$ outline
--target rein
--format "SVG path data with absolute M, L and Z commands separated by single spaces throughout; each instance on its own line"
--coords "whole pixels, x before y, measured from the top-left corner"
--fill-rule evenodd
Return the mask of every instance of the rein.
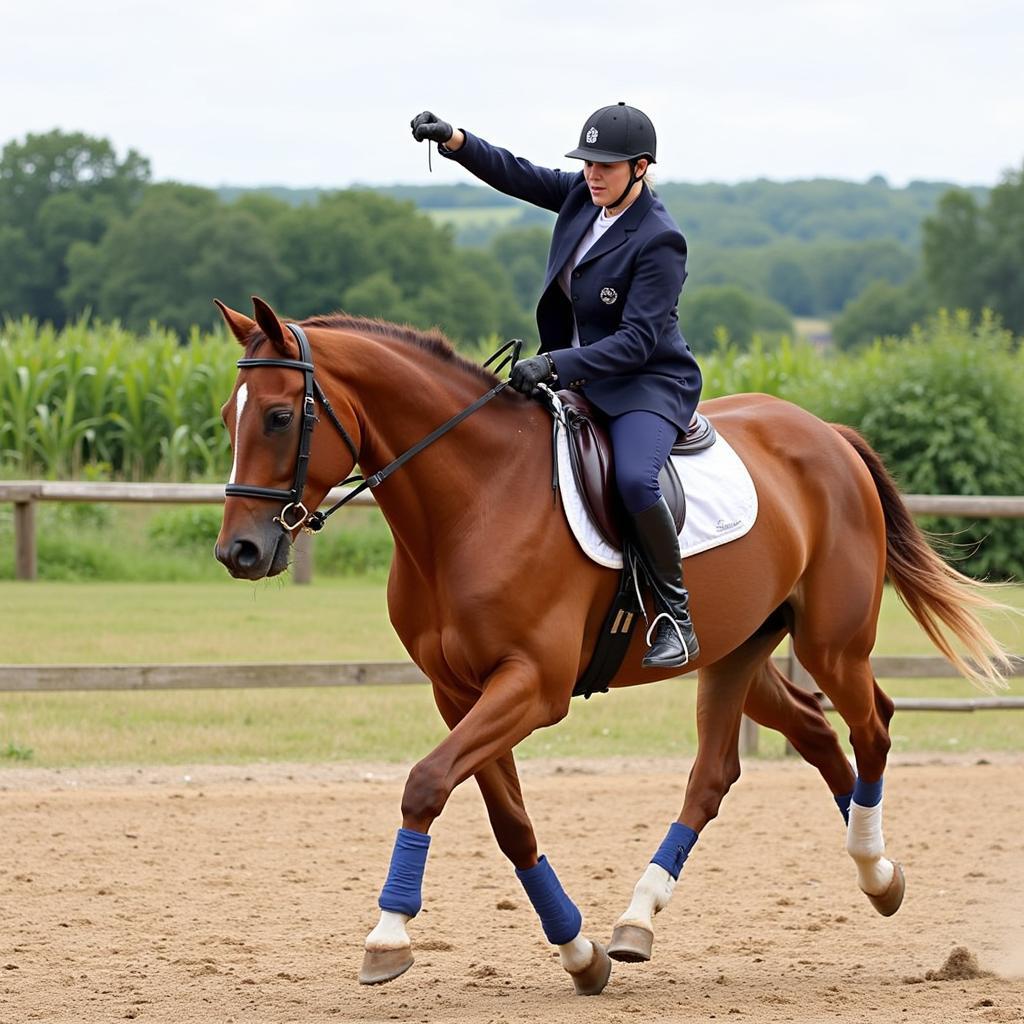
M 448 420 L 368 479 L 359 474 L 346 478 L 337 486 L 362 481 L 325 512 L 310 512 L 302 502 L 310 456 L 313 430 L 317 421 L 316 402 L 320 403 L 352 455 L 354 461 L 358 463 L 359 453 L 351 437 L 336 415 L 320 385 L 316 380 L 310 345 L 303 329 L 298 324 L 286 323 L 298 344 L 301 358 L 297 360 L 282 358 L 242 358 L 236 364 L 239 368 L 256 367 L 279 367 L 298 370 L 304 374 L 303 414 L 294 482 L 290 490 L 243 484 L 226 484 L 225 496 L 241 496 L 286 500 L 285 505 L 273 521 L 290 533 L 302 528 L 312 533 L 320 532 L 329 516 L 347 504 L 366 489 L 376 487 L 407 462 L 490 401 L 509 385 L 509 380 L 501 381 L 469 406 Z M 484 362 L 485 368 L 507 352 L 505 358 L 495 369 L 496 374 L 511 363 L 514 368 L 523 344 L 520 339 L 512 339 L 500 348 Z M 292 510 L 300 517 L 290 523 L 287 517 Z

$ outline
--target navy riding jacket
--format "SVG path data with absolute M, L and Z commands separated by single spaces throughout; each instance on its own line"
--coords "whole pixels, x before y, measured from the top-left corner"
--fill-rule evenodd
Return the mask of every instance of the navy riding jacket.
M 550 352 L 561 386 L 582 390 L 591 403 L 611 417 L 639 409 L 657 413 L 683 429 L 689 424 L 701 394 L 702 379 L 698 365 L 678 327 L 677 301 L 686 275 L 687 248 L 684 236 L 661 202 L 646 187 L 585 255 L 571 276 L 571 298 L 567 298 L 557 279 L 600 210 L 593 203 L 581 170 L 574 173 L 539 167 L 465 131 L 465 145 L 453 152 L 439 146 L 439 151 L 499 191 L 557 213 L 543 290 L 536 313 L 542 352 Z M 571 348 L 574 313 L 581 347 Z

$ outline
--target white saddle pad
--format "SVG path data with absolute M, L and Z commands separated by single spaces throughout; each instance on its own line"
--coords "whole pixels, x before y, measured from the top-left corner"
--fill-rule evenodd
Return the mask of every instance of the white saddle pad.
M 758 502 L 753 480 L 740 458 L 719 431 L 715 444 L 698 454 L 672 457 L 686 495 L 686 518 L 680 538 L 681 555 L 685 558 L 740 538 L 752 528 L 757 517 Z M 611 568 L 622 568 L 622 551 L 608 544 L 591 521 L 573 475 L 564 427 L 557 425 L 558 478 L 563 507 L 572 532 L 585 554 L 596 563 Z

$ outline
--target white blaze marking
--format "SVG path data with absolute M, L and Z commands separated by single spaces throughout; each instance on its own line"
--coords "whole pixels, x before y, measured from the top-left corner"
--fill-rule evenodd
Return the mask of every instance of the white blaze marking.
M 240 422 L 247 400 L 248 388 L 247 383 L 243 383 L 239 388 L 236 399 L 236 425 L 234 441 L 233 463 L 229 480 L 232 484 L 236 482 L 236 475 L 239 458 L 240 438 Z

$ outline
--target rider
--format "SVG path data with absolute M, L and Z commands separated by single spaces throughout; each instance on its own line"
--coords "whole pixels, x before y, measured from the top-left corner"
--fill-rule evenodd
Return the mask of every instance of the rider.
M 679 228 L 644 178 L 657 153 L 654 126 L 643 112 L 622 102 L 599 109 L 583 125 L 578 146 L 565 156 L 585 161 L 582 173 L 541 168 L 444 121 L 427 110 L 411 120 L 414 139 L 438 142 L 438 150 L 499 191 L 558 213 L 537 318 L 541 341 L 540 354 L 516 363 L 510 385 L 527 395 L 541 382 L 579 390 L 608 417 L 618 490 L 631 520 L 637 546 L 649 574 L 659 613 L 649 632 L 644 667 L 678 667 L 695 659 L 699 652 L 682 577 L 680 548 L 673 518 L 657 479 L 680 432 L 688 427 L 701 394 L 701 372 L 678 327 L 677 302 L 686 274 L 687 245 Z

